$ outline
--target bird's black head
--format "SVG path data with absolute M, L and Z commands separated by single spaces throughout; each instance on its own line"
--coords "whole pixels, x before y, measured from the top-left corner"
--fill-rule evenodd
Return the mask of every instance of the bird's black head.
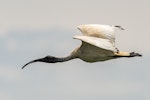
M 29 62 L 22 67 L 23 70 L 27 65 L 28 65 L 32 63 L 39 62 L 51 63 L 55 63 L 59 61 L 59 58 L 58 58 L 51 56 L 46 56 L 46 57 L 34 60 Z

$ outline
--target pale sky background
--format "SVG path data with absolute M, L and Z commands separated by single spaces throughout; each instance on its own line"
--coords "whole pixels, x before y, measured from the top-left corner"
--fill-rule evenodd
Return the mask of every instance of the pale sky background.
M 149 48 L 150 40 L 149 41 L 150 33 L 150 0 L 60 0 L 0 0 L 0 66 L 0 100 L 150 100 L 150 72 L 149 74 L 150 66 L 150 46 Z M 31 60 L 49 55 L 58 56 L 64 56 L 71 52 L 75 48 L 80 45 L 80 41 L 72 39 L 73 36 L 77 34 L 81 34 L 79 30 L 75 27 L 81 24 L 99 24 L 120 25 L 126 29 L 125 31 L 118 31 L 116 35 L 116 45 L 120 50 L 131 51 L 135 51 L 143 54 L 143 57 L 117 59 L 104 62 L 88 63 L 82 61 L 78 59 L 63 63 L 53 64 L 37 63 L 27 66 L 23 71 L 21 68 L 24 64 Z

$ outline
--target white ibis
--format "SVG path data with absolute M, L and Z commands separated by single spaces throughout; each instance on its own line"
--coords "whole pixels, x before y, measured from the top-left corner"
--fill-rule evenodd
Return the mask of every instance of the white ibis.
M 129 57 L 142 56 L 141 54 L 133 52 L 127 52 L 119 51 L 115 46 L 115 30 L 118 29 L 125 30 L 120 26 L 103 25 L 95 24 L 88 24 L 86 25 L 79 25 L 78 28 L 82 33 L 82 35 L 78 35 L 73 37 L 75 39 L 77 39 L 82 41 L 82 44 L 74 50 L 71 54 L 66 57 L 61 57 L 47 56 L 43 58 L 37 59 L 29 62 L 22 67 L 22 69 L 26 66 L 32 63 L 37 62 L 53 63 L 69 61 L 70 60 L 77 58 L 81 59 L 86 62 L 95 62 L 104 61 L 117 58 L 125 57 Z

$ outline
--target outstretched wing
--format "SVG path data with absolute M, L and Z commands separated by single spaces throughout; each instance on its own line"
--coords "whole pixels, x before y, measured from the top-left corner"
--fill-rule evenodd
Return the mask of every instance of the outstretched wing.
M 118 28 L 123 30 L 124 29 L 120 26 L 116 26 L 106 25 L 92 24 L 88 24 L 86 25 L 80 25 L 79 24 L 78 29 L 84 34 L 82 35 L 95 37 L 99 38 L 106 39 L 110 40 L 113 44 L 114 46 L 115 42 L 115 29 Z
M 75 39 L 78 39 L 82 41 L 90 44 L 97 47 L 102 49 L 107 50 L 114 52 L 116 52 L 116 50 L 114 46 L 110 41 L 111 40 L 105 39 L 94 37 L 87 36 L 81 35 L 79 35 L 77 36 L 72 37 Z

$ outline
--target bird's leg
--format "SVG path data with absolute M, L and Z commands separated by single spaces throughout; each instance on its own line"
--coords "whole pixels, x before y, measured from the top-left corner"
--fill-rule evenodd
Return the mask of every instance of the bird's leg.
M 130 53 L 129 52 L 125 52 L 120 51 L 118 52 L 117 53 L 116 51 L 115 56 L 119 57 L 124 56 L 130 56 Z
M 133 52 L 126 52 L 120 51 L 117 53 L 115 53 L 115 56 L 118 57 L 129 57 L 142 56 L 141 54 Z

